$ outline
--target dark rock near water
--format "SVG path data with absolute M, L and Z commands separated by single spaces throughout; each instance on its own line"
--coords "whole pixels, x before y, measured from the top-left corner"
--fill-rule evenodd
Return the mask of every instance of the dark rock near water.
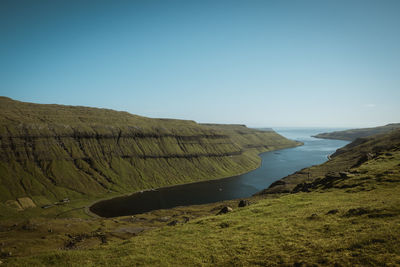
M 231 207 L 227 206 L 223 207 L 217 214 L 218 215 L 225 214 L 229 212 L 232 212 L 233 210 Z
M 238 203 L 238 207 L 243 207 L 251 205 L 249 204 L 251 203 L 247 200 L 240 200 L 239 205 Z
M 281 180 L 279 180 L 277 181 L 272 183 L 269 187 L 270 188 L 281 185 L 285 185 L 286 184 L 285 181 Z

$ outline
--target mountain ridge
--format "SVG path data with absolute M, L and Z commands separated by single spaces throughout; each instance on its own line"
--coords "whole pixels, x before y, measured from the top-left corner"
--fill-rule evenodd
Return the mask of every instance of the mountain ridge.
M 2 151 L 0 158 L 0 201 L 14 201 L 18 198 L 29 197 L 39 206 L 47 205 L 64 198 L 104 197 L 110 194 L 121 194 L 159 187 L 233 176 L 257 168 L 260 163 L 259 153 L 267 151 L 299 145 L 299 143 L 287 139 L 274 132 L 267 132 L 250 129 L 243 125 L 233 125 L 201 124 L 188 120 L 164 119 L 152 119 L 119 111 L 86 107 L 25 103 L 2 97 L 0 101 L 0 147 Z

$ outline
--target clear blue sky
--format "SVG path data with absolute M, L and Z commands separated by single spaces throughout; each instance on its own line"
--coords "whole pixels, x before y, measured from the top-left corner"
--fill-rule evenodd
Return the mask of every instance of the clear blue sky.
M 170 1 L 166 0 L 118 1 L 0 0 L 0 94 L 22 101 L 42 103 L 53 103 L 111 108 L 145 116 L 190 119 L 200 122 L 243 123 L 252 126 L 332 126 L 356 127 L 381 125 L 392 122 L 400 122 L 400 1 L 377 0 L 373 1 L 329 0 L 257 1 L 253 0 L 235 1 Z

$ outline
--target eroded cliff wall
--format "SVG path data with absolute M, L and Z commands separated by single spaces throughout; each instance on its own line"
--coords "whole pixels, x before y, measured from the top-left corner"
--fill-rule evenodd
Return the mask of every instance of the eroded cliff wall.
M 163 186 L 225 177 L 246 172 L 257 167 L 260 161 L 257 153 L 298 145 L 272 131 L 260 131 L 248 128 L 242 125 L 202 125 L 192 121 L 161 119 L 152 119 L 112 110 L 83 107 L 25 103 L 2 97 L 0 101 L 0 200 L 5 201 L 19 197 L 29 196 L 37 203 L 69 197 L 81 197 L 87 195 L 102 195 L 108 192 L 129 192 Z

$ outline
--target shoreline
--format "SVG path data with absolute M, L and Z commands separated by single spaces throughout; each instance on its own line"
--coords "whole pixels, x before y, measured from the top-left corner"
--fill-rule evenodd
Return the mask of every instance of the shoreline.
M 260 156 L 262 154 L 270 152 L 278 151 L 291 148 L 299 147 L 304 145 L 304 143 L 300 141 L 295 141 L 297 145 L 291 146 L 285 146 L 281 148 L 271 150 L 259 153 L 257 155 L 260 159 L 258 166 L 250 170 L 234 175 L 212 179 L 200 181 L 196 181 L 187 183 L 172 185 L 161 187 L 149 189 L 141 190 L 135 192 L 118 195 L 100 199 L 93 202 L 89 205 L 85 206 L 84 212 L 89 216 L 97 218 L 106 218 L 108 217 L 103 217 L 91 211 L 91 207 L 102 201 L 107 201 L 112 199 L 129 197 L 133 195 L 151 191 L 165 190 L 171 188 L 188 185 L 193 184 L 207 183 L 208 182 L 218 180 L 227 179 L 238 176 L 246 174 L 255 170 L 261 167 L 262 160 Z

